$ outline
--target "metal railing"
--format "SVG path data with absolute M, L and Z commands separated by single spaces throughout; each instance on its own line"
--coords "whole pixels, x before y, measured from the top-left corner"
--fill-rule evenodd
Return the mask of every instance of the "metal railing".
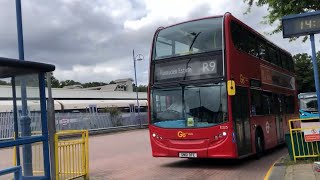
M 13 173 L 14 175 L 14 179 L 17 180 L 22 180 L 22 167 L 20 166 L 17 166 L 9 168 L 2 170 L 0 170 L 0 176 L 9 175 L 7 174 Z
M 75 131 L 69 130 L 71 131 L 62 131 L 55 134 L 55 142 L 56 172 L 56 176 L 57 180 L 62 179 L 76 179 L 74 178 L 84 177 L 84 179 L 89 179 L 89 170 L 88 135 L 88 130 L 73 130 Z
M 62 130 L 81 130 L 86 129 L 95 131 L 97 130 L 112 129 L 136 126 L 140 126 L 140 121 L 137 113 L 123 113 L 116 117 L 111 117 L 109 113 L 56 113 L 55 115 L 56 123 L 56 127 L 57 131 Z M 13 120 L 13 113 L 7 112 L 9 113 L 0 113 L 0 140 L 12 139 L 14 135 Z M 31 130 L 32 132 L 41 130 L 41 122 L 40 117 L 41 117 L 40 113 L 30 113 L 31 123 Z M 147 124 L 147 113 L 143 112 L 139 114 L 140 116 L 142 124 Z
M 75 179 L 80 177 L 84 177 L 84 179 L 88 179 L 89 169 L 89 163 L 88 140 L 88 130 L 69 130 L 65 131 L 60 131 L 55 134 L 55 154 L 56 180 Z M 32 143 L 32 164 L 33 174 L 38 175 L 44 175 L 43 158 L 42 149 L 43 147 L 42 142 L 40 143 Z M 14 146 L 13 153 L 13 160 L 15 166 L 16 164 L 16 151 Z M 22 148 L 19 149 L 22 151 Z
M 38 143 L 33 143 L 31 147 L 32 149 L 32 155 L 31 153 L 32 159 L 32 166 L 33 174 L 40 175 L 44 175 L 43 157 L 43 146 L 42 142 L 36 142 Z M 13 147 L 13 164 L 16 165 L 16 147 Z M 20 152 L 21 155 L 22 153 L 22 148 L 19 148 Z
M 14 135 L 13 117 L 13 114 L 11 113 L 0 113 L 0 140 L 12 139 Z
M 291 142 L 292 154 L 295 162 L 298 158 L 319 158 L 320 156 L 320 146 L 319 148 L 320 142 L 319 143 L 320 137 L 320 123 L 318 118 L 307 118 L 309 119 L 303 118 L 305 119 L 293 119 L 289 120 L 289 126 Z M 302 123 L 307 123 L 312 124 L 304 127 L 303 127 Z M 306 138 L 308 138 L 308 136 L 312 139 L 306 141 Z M 293 127 L 295 123 L 299 127 Z M 304 133 L 308 130 L 308 134 Z M 313 124 L 310 123 L 314 122 Z M 309 136 L 310 133 L 311 136 Z

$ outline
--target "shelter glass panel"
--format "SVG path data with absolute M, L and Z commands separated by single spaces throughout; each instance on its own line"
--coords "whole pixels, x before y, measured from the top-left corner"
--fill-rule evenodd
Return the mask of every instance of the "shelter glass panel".
M 41 128 L 42 130 L 41 119 L 41 111 L 39 87 L 39 78 L 38 74 L 32 74 L 30 75 L 18 76 L 15 78 L 15 82 L 17 102 L 17 113 L 19 133 L 19 137 L 28 136 L 42 135 Z

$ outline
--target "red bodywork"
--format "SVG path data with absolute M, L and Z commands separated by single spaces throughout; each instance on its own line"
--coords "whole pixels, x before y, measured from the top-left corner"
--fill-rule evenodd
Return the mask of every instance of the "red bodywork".
M 149 123 L 150 136 L 150 140 L 152 149 L 152 155 L 155 157 L 179 157 L 179 152 L 196 152 L 199 158 L 241 158 L 238 154 L 237 145 L 235 142 L 232 114 L 232 107 L 231 96 L 228 96 L 228 122 L 216 126 L 205 128 L 191 129 L 168 129 L 157 127 Z M 241 24 L 254 33 L 259 34 L 255 31 L 234 17 L 229 13 L 224 14 L 224 34 L 226 74 L 227 80 L 234 80 L 236 85 L 240 85 L 244 87 L 248 87 L 248 92 L 250 96 L 249 80 L 244 83 L 240 84 L 240 74 L 247 79 L 256 79 L 261 80 L 261 75 L 260 66 L 263 65 L 288 75 L 295 76 L 294 74 L 286 70 L 280 68 L 266 61 L 257 58 L 239 50 L 234 47 L 231 37 L 230 28 L 230 21 L 233 20 Z M 263 131 L 265 142 L 265 149 L 269 149 L 278 145 L 275 117 L 274 115 L 262 116 L 254 116 L 250 115 L 250 119 L 252 152 L 248 155 L 256 153 L 255 142 L 255 131 L 259 126 Z M 272 92 L 280 93 L 286 95 L 293 95 L 295 98 L 295 113 L 283 115 L 284 119 L 283 124 L 284 133 L 288 131 L 288 120 L 294 118 L 298 117 L 297 91 L 282 88 L 264 84 L 262 84 L 261 89 Z M 150 109 L 152 102 L 150 102 L 150 88 L 148 90 L 149 113 L 148 115 L 150 123 L 151 119 L 151 113 Z M 270 125 L 270 129 L 269 133 L 266 133 L 266 123 L 268 119 Z M 217 139 L 213 138 L 225 132 L 227 136 L 222 136 Z M 149 81 L 151 81 L 153 71 L 150 67 L 150 75 Z M 150 60 L 153 58 L 152 51 L 154 43 L 153 43 L 152 44 Z M 153 41 L 154 42 L 158 31 L 154 35 Z M 180 134 L 186 133 L 186 137 Z M 151 84 L 153 82 L 149 82 L 149 88 Z M 222 16 L 214 16 L 218 18 Z M 249 95 L 249 105 L 250 101 Z

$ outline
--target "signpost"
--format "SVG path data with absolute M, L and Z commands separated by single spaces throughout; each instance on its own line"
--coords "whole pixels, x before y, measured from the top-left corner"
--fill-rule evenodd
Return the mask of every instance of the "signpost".
M 307 13 L 299 14 L 284 16 L 282 19 L 283 32 L 283 36 L 284 38 L 288 38 L 297 37 L 305 35 L 310 35 L 311 46 L 312 50 L 312 58 L 314 73 L 314 77 L 316 89 L 318 106 L 318 113 L 320 113 L 320 108 L 319 104 L 320 100 L 319 83 L 318 69 L 316 55 L 314 38 L 314 34 L 320 33 L 320 11 L 314 11 L 316 12 L 311 12 Z
M 301 128 L 303 129 L 305 141 L 307 142 L 311 142 L 320 141 L 320 131 L 319 126 L 320 128 L 320 123 L 318 122 L 301 122 Z

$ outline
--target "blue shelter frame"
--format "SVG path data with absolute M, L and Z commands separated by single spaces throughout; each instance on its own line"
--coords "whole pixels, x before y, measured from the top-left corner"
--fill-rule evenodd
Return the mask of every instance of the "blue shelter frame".
M 15 179 L 50 179 L 50 171 L 49 148 L 48 136 L 47 117 L 46 105 L 45 74 L 46 72 L 50 72 L 56 70 L 54 65 L 35 62 L 27 61 L 23 61 L 14 59 L 4 58 L 0 57 L 0 78 L 11 78 L 12 93 L 14 120 L 14 134 L 15 138 L 7 140 L 0 141 L 0 148 L 16 147 L 16 163 L 15 161 L 16 167 L 12 167 L 4 170 L 0 170 L 0 180 L 2 174 L 15 173 Z M 18 120 L 17 100 L 16 87 L 16 77 L 21 76 L 32 75 L 37 74 L 38 78 L 39 86 L 39 93 L 40 107 L 42 128 L 41 131 L 41 135 L 31 136 L 31 130 L 32 129 L 23 127 L 19 130 L 18 123 L 22 123 L 29 118 L 23 117 Z M 33 143 L 37 143 L 38 142 L 42 142 L 43 146 L 43 158 L 44 176 L 32 176 L 32 164 L 27 165 L 23 162 L 21 166 L 21 160 L 19 146 L 27 146 Z M 27 152 L 27 153 L 23 152 L 23 161 L 27 161 L 28 152 L 26 148 L 22 150 Z M 31 169 L 31 173 L 17 173 L 18 170 L 22 171 L 22 170 L 26 171 Z M 22 134 L 30 134 L 30 136 L 19 136 L 19 132 Z M 31 145 L 29 154 L 31 151 Z M 29 130 L 30 132 L 26 132 Z

